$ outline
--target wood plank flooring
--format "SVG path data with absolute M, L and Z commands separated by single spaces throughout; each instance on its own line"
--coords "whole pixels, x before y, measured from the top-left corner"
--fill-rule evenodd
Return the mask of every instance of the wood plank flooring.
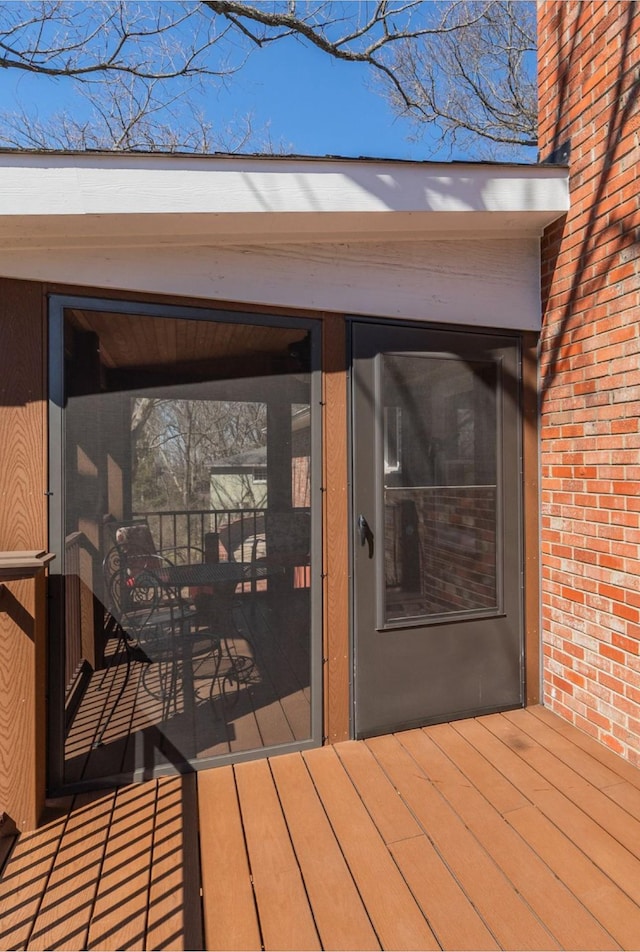
M 212 680 L 216 669 L 210 643 L 204 640 L 192 657 L 189 682 L 176 672 L 176 704 L 167 711 L 159 688 L 162 666 L 133 659 L 127 668 L 125 652 L 115 653 L 117 639 L 110 640 L 109 649 L 114 653 L 107 668 L 92 673 L 69 730 L 65 746 L 65 780 L 70 784 L 87 780 L 130 781 L 137 771 L 169 763 L 184 771 L 189 762 L 306 740 L 311 735 L 310 664 L 309 637 L 310 607 L 308 590 L 298 589 L 282 603 L 261 592 L 237 596 L 234 611 L 234 627 L 228 634 L 217 679 Z M 243 672 L 239 685 L 224 678 L 231 665 L 230 656 Z
M 640 772 L 539 706 L 230 766 L 82 796 L 52 806 L 39 832 L 18 837 L 0 875 L 0 949 L 640 949 Z

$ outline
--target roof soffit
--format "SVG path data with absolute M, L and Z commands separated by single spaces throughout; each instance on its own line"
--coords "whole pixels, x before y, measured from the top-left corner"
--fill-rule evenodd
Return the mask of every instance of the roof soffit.
M 568 170 L 551 166 L 515 166 L 344 160 L 296 160 L 128 155 L 0 154 L 0 247 L 95 246 L 173 244 L 250 243 L 373 240 L 390 236 L 396 240 L 439 237 L 523 235 L 538 236 L 546 226 L 569 210 Z

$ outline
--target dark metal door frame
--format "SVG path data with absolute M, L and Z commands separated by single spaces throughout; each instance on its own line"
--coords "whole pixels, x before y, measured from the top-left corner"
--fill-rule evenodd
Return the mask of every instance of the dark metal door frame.
M 524 644 L 522 598 L 522 526 L 520 386 L 521 370 L 519 335 L 501 331 L 493 332 L 475 328 L 448 327 L 352 318 L 350 324 L 351 378 L 350 384 L 351 408 L 350 432 L 351 484 L 350 502 L 352 587 L 351 611 L 353 674 L 352 699 L 352 735 L 358 736 L 477 713 L 484 710 L 522 706 L 524 695 Z M 362 586 L 361 560 L 367 557 L 371 542 L 370 531 L 382 538 L 382 481 L 380 465 L 373 465 L 374 475 L 363 479 L 371 484 L 364 492 L 365 506 L 361 505 L 363 492 L 362 461 L 358 469 L 359 444 L 366 438 L 362 434 L 362 399 L 358 410 L 358 374 L 356 364 L 363 340 L 367 335 L 380 336 L 389 351 L 403 351 L 403 342 L 415 350 L 418 337 L 424 337 L 426 353 L 430 350 L 429 337 L 439 342 L 449 337 L 469 350 L 468 344 L 501 346 L 511 352 L 499 390 L 505 394 L 506 410 L 499 413 L 500 421 L 508 418 L 510 433 L 499 433 L 505 459 L 501 471 L 503 492 L 512 492 L 505 525 L 499 525 L 499 536 L 507 536 L 507 554 L 499 556 L 503 565 L 499 579 L 508 578 L 507 601 L 511 623 L 517 627 L 517 646 L 513 646 L 514 630 L 508 636 L 511 641 L 509 667 L 513 683 L 498 705 L 478 706 L 471 710 L 461 710 L 443 718 L 428 711 L 424 717 L 400 718 L 397 723 L 381 723 L 371 728 L 363 724 L 360 714 L 363 706 L 363 687 L 360 681 L 363 671 L 361 650 L 372 650 L 373 642 L 396 637 L 415 647 L 424 631 L 433 639 L 447 627 L 446 618 L 433 618 L 426 627 L 420 622 L 382 625 L 381 593 L 382 562 L 376 551 L 373 560 L 376 564 L 377 583 L 364 596 L 368 606 L 375 605 L 375 623 L 371 625 L 372 612 L 368 609 L 367 631 L 363 633 L 358 604 L 358 585 Z M 500 588 L 498 598 L 498 611 L 486 613 L 489 619 L 502 617 L 505 592 Z M 481 618 L 467 619 L 465 636 L 479 626 Z M 380 413 L 373 430 L 380 456 Z M 405 664 L 411 666 L 411 647 L 402 649 Z M 378 381 L 369 397 L 372 402 L 379 402 Z M 492 634 L 487 643 L 501 644 L 502 635 Z M 373 706 L 385 707 L 385 699 L 380 696 Z M 500 622 L 485 622 L 485 629 L 490 625 L 498 631 Z M 452 663 L 460 659 L 460 651 L 451 653 Z M 361 515 L 374 526 L 357 523 Z M 379 694 L 385 693 L 378 681 Z M 369 513 L 360 511 L 369 507 Z
M 309 740 L 293 743 L 290 748 L 298 750 L 320 746 L 323 734 L 322 709 L 323 683 L 322 640 L 322 442 L 320 409 L 322 405 L 321 356 L 321 322 L 317 320 L 251 312 L 127 300 L 125 295 L 119 299 L 60 294 L 50 296 L 48 310 L 49 386 L 49 485 L 47 494 L 49 502 L 49 549 L 56 554 L 50 573 L 48 682 L 48 794 L 55 795 L 104 786 L 104 781 L 89 780 L 65 784 L 64 767 L 65 714 L 64 707 L 64 514 L 64 407 L 65 395 L 64 372 L 64 310 L 77 308 L 146 317 L 241 323 L 306 329 L 310 332 L 311 348 L 312 487 L 311 533 L 312 598 L 311 607 L 311 732 Z M 245 752 L 215 759 L 215 765 L 252 759 L 285 750 L 286 744 L 276 748 Z M 145 779 L 149 773 L 142 765 L 133 777 L 122 778 L 122 783 Z M 173 767 L 156 767 L 154 775 L 175 773 Z M 197 767 L 211 767 L 213 762 L 204 760 Z

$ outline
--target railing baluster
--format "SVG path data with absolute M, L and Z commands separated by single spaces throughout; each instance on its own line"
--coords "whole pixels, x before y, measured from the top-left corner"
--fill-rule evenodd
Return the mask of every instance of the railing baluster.
M 204 539 L 208 531 L 215 532 L 226 551 L 228 558 L 247 561 L 251 558 L 256 538 L 264 538 L 264 529 L 263 520 L 265 509 L 205 509 L 191 510 L 139 511 L 135 513 L 135 518 L 146 518 L 160 550 L 184 545 L 204 549 Z

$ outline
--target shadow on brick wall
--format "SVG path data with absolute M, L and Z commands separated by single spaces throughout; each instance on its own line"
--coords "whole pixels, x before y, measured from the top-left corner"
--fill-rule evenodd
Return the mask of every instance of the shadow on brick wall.
M 637 112 L 640 95 L 640 60 L 633 40 L 640 29 L 640 6 L 634 2 L 625 4 L 613 4 L 605 15 L 607 19 L 620 21 L 618 49 L 612 48 L 600 84 L 599 93 L 603 99 L 602 114 L 608 112 L 604 149 L 597 159 L 597 170 L 589 196 L 563 220 L 551 226 L 543 241 L 543 324 L 549 320 L 550 295 L 563 240 L 571 227 L 584 233 L 570 259 L 575 262 L 565 300 L 559 308 L 550 307 L 558 315 L 557 326 L 547 336 L 544 347 L 549 359 L 542 367 L 541 392 L 542 406 L 560 368 L 570 323 L 583 298 L 594 297 L 618 277 L 612 277 L 612 270 L 625 262 L 622 253 L 627 249 L 630 259 L 639 253 L 630 249 L 640 244 L 640 228 L 631 222 L 628 213 L 616 213 L 615 207 L 604 207 L 614 192 L 615 164 L 633 131 L 632 120 Z M 542 155 L 543 161 L 556 161 L 569 154 L 572 135 L 569 100 L 573 82 L 581 82 L 585 74 L 584 67 L 597 51 L 583 39 L 594 27 L 589 21 L 593 11 L 592 5 L 558 3 L 549 23 L 556 36 L 570 34 L 558 56 L 557 107 L 554 130 Z M 590 145 L 588 141 L 573 150 L 570 162 L 570 185 L 573 192 L 583 183 L 585 172 L 593 167 L 593 157 L 589 156 Z M 597 117 L 597 105 L 589 105 L 590 100 L 585 96 L 586 110 L 593 110 L 591 122 Z M 630 168 L 636 167 L 630 149 Z M 576 224 L 584 209 L 587 215 Z

